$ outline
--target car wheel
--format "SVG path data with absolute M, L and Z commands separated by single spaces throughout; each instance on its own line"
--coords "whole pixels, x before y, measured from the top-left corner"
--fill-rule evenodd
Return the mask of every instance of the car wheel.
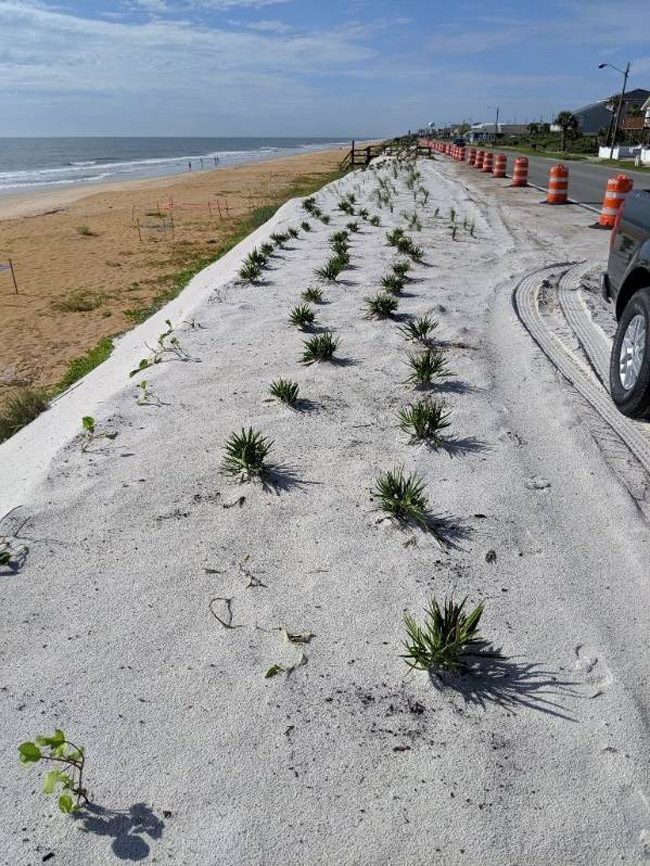
M 614 339 L 610 364 L 610 387 L 612 399 L 620 411 L 628 417 L 637 418 L 650 416 L 650 286 L 639 289 L 632 297 L 622 312 Z

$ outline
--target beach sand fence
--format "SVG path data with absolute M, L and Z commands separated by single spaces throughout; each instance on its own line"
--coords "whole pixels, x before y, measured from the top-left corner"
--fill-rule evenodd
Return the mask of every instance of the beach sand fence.
M 227 200 L 214 199 L 201 202 L 179 202 L 170 197 L 166 202 L 157 201 L 155 206 L 139 215 L 133 205 L 131 217 L 132 223 L 136 229 L 141 243 L 145 237 L 158 237 L 164 240 L 175 240 L 176 222 L 185 214 L 193 214 L 206 217 L 210 220 L 217 218 L 221 221 L 230 217 L 230 210 Z
M 13 284 L 15 294 L 19 294 L 18 286 L 13 263 L 11 258 L 8 258 L 6 262 L 0 262 L 0 274 L 6 273 L 11 277 Z

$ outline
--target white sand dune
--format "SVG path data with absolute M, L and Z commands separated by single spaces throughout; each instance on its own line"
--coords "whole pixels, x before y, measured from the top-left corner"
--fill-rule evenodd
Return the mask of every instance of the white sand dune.
M 0 511 L 19 506 L 1 525 L 5 533 L 20 523 L 30 551 L 20 572 L 2 571 L 2 864 L 34 864 L 53 851 L 52 863 L 91 866 L 124 860 L 182 864 L 573 864 L 643 863 L 650 855 L 648 712 L 649 528 L 591 435 L 585 406 L 551 369 L 515 316 L 510 294 L 524 272 L 555 262 L 604 258 L 607 238 L 586 228 L 594 217 L 576 208 L 541 208 L 536 190 L 511 190 L 459 166 L 427 161 L 417 164 L 430 197 L 420 212 L 424 229 L 410 233 L 426 252 L 399 307 L 404 316 L 432 312 L 454 376 L 442 393 L 452 411 L 454 448 L 437 452 L 408 442 L 395 417 L 414 395 L 406 384 L 405 344 L 394 323 L 364 319 L 362 298 L 374 292 L 393 257 L 384 235 L 415 207 L 401 174 L 393 213 L 375 206 L 375 172 L 354 173 L 316 196 L 332 224 L 316 222 L 276 258 L 264 284 L 242 287 L 235 276 L 243 255 L 278 227 L 297 226 L 306 214 L 292 201 L 266 226 L 201 275 L 164 311 L 120 340 L 113 356 L 24 431 L 0 447 Z M 400 654 L 405 609 L 419 615 L 433 592 L 440 598 L 452 592 L 487 605 L 481 632 L 505 657 L 441 690 L 424 673 L 410 674 Z M 303 336 L 287 323 L 288 313 L 328 255 L 328 236 L 350 220 L 334 206 L 347 191 L 383 221 L 352 236 L 352 265 L 339 285 L 327 287 L 317 321 L 340 337 L 340 364 L 299 365 Z M 40 791 L 42 770 L 18 765 L 16 745 L 59 726 L 85 747 L 93 812 L 67 818 Z M 401 464 L 425 478 L 432 511 L 458 532 L 455 545 L 442 550 L 431 534 L 400 529 L 383 520 L 370 494 L 379 472 Z M 228 434 L 250 425 L 271 437 L 284 482 L 276 491 L 232 483 L 219 470 Z M 194 361 L 161 363 L 145 375 L 164 406 L 137 406 L 132 370 L 169 317 Z M 267 401 L 269 383 L 281 376 L 297 379 L 307 404 L 298 412 Z M 82 453 L 77 433 L 86 414 L 119 435 Z M 477 227 L 452 241 L 447 217 L 451 207 Z M 306 662 L 291 673 L 264 679 L 271 664 L 294 665 L 304 653 Z M 285 642 L 280 628 L 315 634 L 305 646 Z

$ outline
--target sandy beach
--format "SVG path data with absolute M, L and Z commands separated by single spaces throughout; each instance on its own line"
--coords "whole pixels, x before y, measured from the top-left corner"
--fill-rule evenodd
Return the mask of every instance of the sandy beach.
M 650 853 L 648 690 L 648 483 L 642 462 L 551 361 L 544 339 L 575 364 L 575 376 L 606 393 L 562 315 L 563 291 L 580 306 L 607 254 L 607 236 L 589 229 L 594 215 L 577 207 L 546 208 L 537 189 L 516 189 L 454 162 L 418 160 L 422 194 L 416 203 L 403 169 L 394 174 L 391 161 L 327 185 L 315 197 L 331 224 L 308 218 L 312 228 L 276 251 L 261 281 L 242 285 L 237 276 L 243 257 L 276 232 L 298 227 L 307 215 L 297 199 L 200 275 L 162 311 L 118 340 L 113 356 L 1 448 L 3 528 L 20 562 L 2 569 L 0 721 L 3 795 L 11 803 L 0 829 L 0 863 L 15 866 L 45 862 L 90 866 L 125 861 L 185 864 L 392 866 L 437 863 L 447 866 L 604 866 L 646 863 Z M 470 673 L 448 678 L 408 670 L 402 656 L 405 610 L 419 618 L 430 597 L 452 595 L 486 607 L 480 630 L 491 649 Z M 91 806 L 76 817 L 63 816 L 41 791 L 41 768 L 18 765 L 17 744 L 58 727 L 85 747 Z M 437 533 L 396 525 L 380 511 L 374 491 L 379 473 L 400 466 L 422 477 Z M 385 234 L 399 226 L 425 251 L 400 297 L 395 318 L 368 319 L 364 299 L 376 292 L 395 257 Z M 409 349 L 398 327 L 427 313 L 438 321 L 433 344 L 446 356 L 451 376 L 420 393 L 407 383 Z M 250 426 L 272 439 L 273 484 L 237 483 L 221 472 L 227 436 Z M 452 415 L 447 444 L 438 450 L 412 442 L 397 424 L 397 413 L 424 392 L 445 402 Z M 305 336 L 287 321 L 303 290 L 321 285 L 315 326 L 338 337 L 337 363 L 300 364 Z M 169 318 L 187 357 L 168 356 L 145 374 L 156 401 L 141 406 L 133 370 L 165 327 Z M 331 235 L 352 220 L 351 266 L 332 284 L 313 275 L 329 256 Z M 100 195 L 69 206 L 69 247 L 96 242 L 72 235 L 75 223 L 108 211 Z M 114 228 L 145 269 L 154 247 L 140 254 L 127 219 L 130 196 L 117 192 L 105 201 L 123 202 Z M 269 400 L 269 385 L 279 377 L 296 379 L 303 402 L 296 410 Z M 81 416 L 93 415 L 99 432 L 117 433 L 82 450 Z M 229 194 L 245 171 L 234 172 L 211 176 L 211 189 Z M 312 171 L 332 169 L 337 155 L 305 157 Z M 390 207 L 377 204 L 378 181 L 394 186 Z M 620 433 L 648 441 L 647 425 L 629 423 Z M 336 208 L 349 193 L 355 197 L 354 218 Z M 378 227 L 358 216 L 360 207 L 381 218 Z M 544 337 L 532 335 L 531 314 L 542 322 Z
M 0 273 L 0 313 L 9 338 L 0 345 L 0 406 L 18 385 L 50 388 L 61 379 L 70 361 L 94 347 L 101 338 L 118 334 L 134 325 L 125 311 L 141 309 L 173 282 L 174 275 L 200 257 L 214 255 L 245 214 L 262 203 L 283 201 L 292 186 L 321 185 L 336 170 L 345 150 L 336 149 L 231 167 L 193 172 L 172 177 L 63 189 L 35 194 L 0 198 L 0 262 L 12 258 L 20 292 L 16 296 L 9 273 Z

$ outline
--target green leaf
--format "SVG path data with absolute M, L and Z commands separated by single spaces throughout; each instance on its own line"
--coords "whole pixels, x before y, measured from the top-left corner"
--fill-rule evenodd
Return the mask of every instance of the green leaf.
M 36 738 L 36 742 L 38 745 L 56 747 L 61 746 L 65 741 L 65 733 L 60 729 L 56 729 L 54 735 L 50 737 L 40 736 Z
M 143 370 L 148 368 L 152 366 L 151 361 L 143 357 L 139 363 L 138 367 L 129 373 L 129 378 L 133 377 Z
M 9 550 L 0 551 L 0 565 L 8 565 L 11 560 L 11 554 Z
M 91 416 L 84 416 L 82 419 L 82 424 L 84 429 L 93 434 L 95 427 L 95 419 Z
M 265 678 L 271 678 L 284 671 L 283 665 L 278 664 L 274 664 L 267 670 L 265 674 Z
M 74 811 L 75 807 L 71 796 L 67 794 L 62 794 L 59 798 L 58 802 L 59 808 L 63 813 L 69 814 Z
M 41 750 L 38 747 L 34 742 L 24 742 L 19 747 L 20 761 L 25 764 L 39 761 L 42 756 Z
M 64 788 L 70 788 L 72 785 L 72 781 L 67 774 L 59 770 L 54 769 L 48 772 L 44 777 L 43 790 L 45 794 L 52 794 L 58 782 L 63 784 Z

